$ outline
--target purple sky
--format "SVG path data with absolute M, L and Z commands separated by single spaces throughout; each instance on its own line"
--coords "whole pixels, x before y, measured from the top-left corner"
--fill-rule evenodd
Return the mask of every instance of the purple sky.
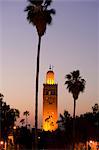
M 83 0 L 85 1 L 78 0 L 60 1 L 58 0 L 52 3 L 52 7 L 56 9 L 56 14 L 53 18 L 52 25 L 47 27 L 46 34 L 42 38 L 41 50 L 40 63 L 40 68 L 39 91 L 39 125 L 41 125 L 42 115 L 42 96 L 43 84 L 45 81 L 46 72 L 47 72 L 50 64 L 54 65 L 55 78 L 58 85 L 58 113 L 63 113 L 64 109 L 68 110 L 72 116 L 73 108 L 73 100 L 71 95 L 66 89 L 64 85 L 65 80 L 64 76 L 74 70 L 79 69 L 82 77 L 86 80 L 86 85 L 85 92 L 80 94 L 77 104 L 76 114 L 80 115 L 79 114 L 90 111 L 92 106 L 99 101 L 99 47 L 98 43 L 99 39 L 99 5 L 98 1 L 94 0 Z M 0 3 L 0 91 L 5 97 L 6 102 L 13 107 L 18 108 L 22 114 L 25 110 L 30 110 L 30 121 L 33 126 L 34 124 L 34 115 L 35 93 L 35 79 L 36 63 L 36 59 L 38 39 L 37 33 L 35 28 L 27 22 L 26 18 L 26 14 L 24 11 L 24 9 L 28 4 L 26 0 L 22 1 L 16 0 L 1 0 Z

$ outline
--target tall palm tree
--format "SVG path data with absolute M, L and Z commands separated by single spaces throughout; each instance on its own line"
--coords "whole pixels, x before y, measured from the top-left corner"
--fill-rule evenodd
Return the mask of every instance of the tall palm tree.
M 39 73 L 39 68 L 40 54 L 41 38 L 44 34 L 46 31 L 46 26 L 51 24 L 52 20 L 52 16 L 50 16 L 55 14 L 55 10 L 53 9 L 48 9 L 48 6 L 50 6 L 52 1 L 53 0 L 27 0 L 29 1 L 29 5 L 26 7 L 25 11 L 27 11 L 27 19 L 32 25 L 36 27 L 38 35 L 38 45 L 37 60 L 36 76 L 36 85 L 35 100 L 35 141 L 37 144 L 37 136 L 38 120 L 38 89 Z
M 30 116 L 29 111 L 25 110 L 27 111 L 23 112 L 23 115 L 26 116 L 26 128 L 27 126 L 28 121 L 27 121 L 29 114 Z
M 85 80 L 81 78 L 80 73 L 80 72 L 81 71 L 77 70 L 72 72 L 71 73 L 66 75 L 65 78 L 66 78 L 65 85 L 67 85 L 68 92 L 69 91 L 72 95 L 74 100 L 74 104 L 73 117 L 73 148 L 74 150 L 75 138 L 75 116 L 76 104 L 76 100 L 77 100 L 80 93 L 80 92 L 84 92 L 85 86 L 86 81 Z

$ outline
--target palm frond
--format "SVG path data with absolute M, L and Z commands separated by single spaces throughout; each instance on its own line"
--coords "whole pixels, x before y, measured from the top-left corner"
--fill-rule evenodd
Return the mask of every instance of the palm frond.
M 81 85 L 80 87 L 80 91 L 83 92 L 84 92 L 85 88 L 85 85 Z
M 26 120 L 24 119 L 22 119 L 21 118 L 20 123 L 22 123 Z
M 66 84 L 70 85 L 71 83 L 71 81 L 66 80 L 65 83 Z
M 72 92 L 73 86 L 73 84 L 71 80 L 68 81 L 68 80 L 64 83 L 68 86 L 66 88 L 70 91 L 68 92 Z
M 85 84 L 86 81 L 83 79 L 81 79 L 81 82 Z
M 32 12 L 33 11 L 28 11 L 27 17 L 27 21 L 28 19 L 29 23 L 33 23 L 31 24 L 35 25 L 35 21 L 36 13 Z
M 51 24 L 52 20 L 52 18 L 51 14 L 55 15 L 53 14 L 55 14 L 55 10 L 53 9 L 49 9 L 51 10 L 44 10 L 44 19 L 45 19 L 47 24 Z
M 56 13 L 55 9 L 51 9 L 46 11 L 50 14 L 54 14 L 52 15 L 56 14 Z
M 45 0 L 44 5 L 45 6 L 47 7 L 51 5 L 52 1 L 53 0 Z
M 28 5 L 25 9 L 24 11 L 33 11 L 34 9 L 35 8 L 31 5 Z
M 71 74 L 74 80 L 75 79 L 76 81 L 77 78 L 81 78 L 80 75 L 80 71 L 78 70 L 71 72 Z
M 43 2 L 43 0 L 28 0 L 30 3 L 37 6 L 42 4 Z
M 72 76 L 70 75 L 72 74 L 68 74 L 64 77 L 67 78 L 69 80 L 70 80 Z
M 23 112 L 23 115 L 29 116 L 29 111 L 25 110 L 27 111 Z
M 60 119 L 63 121 L 64 121 L 64 117 L 61 113 L 60 115 Z

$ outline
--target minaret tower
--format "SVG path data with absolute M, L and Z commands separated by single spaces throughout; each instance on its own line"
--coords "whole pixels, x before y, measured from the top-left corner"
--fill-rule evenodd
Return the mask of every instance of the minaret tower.
M 57 88 L 58 85 L 55 82 L 54 77 L 54 73 L 51 67 L 50 66 L 49 70 L 46 75 L 46 82 L 47 83 L 43 84 L 43 130 L 48 131 L 52 131 L 56 130 L 58 126 L 56 122 L 57 122 L 58 117 L 57 106 L 57 101 L 58 97 L 57 92 L 58 89 Z

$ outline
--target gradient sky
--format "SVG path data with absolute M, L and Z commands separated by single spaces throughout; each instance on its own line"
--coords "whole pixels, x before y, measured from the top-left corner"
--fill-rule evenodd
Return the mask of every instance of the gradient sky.
M 82 77 L 86 80 L 86 85 L 85 92 L 80 94 L 77 104 L 76 114 L 78 115 L 85 112 L 91 111 L 91 107 L 96 103 L 99 103 L 99 47 L 98 43 L 99 39 L 99 4 L 98 0 L 68 0 L 61 1 L 57 0 L 52 3 L 52 7 L 56 9 L 56 14 L 53 18 L 52 25 L 47 27 L 46 34 L 42 38 L 41 48 L 40 65 L 39 93 L 39 126 L 41 126 L 42 114 L 42 101 L 43 83 L 45 83 L 45 77 L 48 70 L 50 64 L 54 65 L 55 79 L 56 83 L 58 83 L 58 113 L 63 113 L 64 109 L 68 110 L 72 116 L 73 108 L 73 99 L 70 93 L 68 93 L 64 84 L 65 80 L 65 75 L 69 73 L 74 70 L 79 69 Z M 34 116 L 35 94 L 35 83 L 36 61 L 38 38 L 37 33 L 35 28 L 27 22 L 26 17 L 26 13 L 23 11 L 28 3 L 26 0 L 0 0 L 0 91 L 4 96 L 4 100 L 12 107 L 19 109 L 22 117 L 22 113 L 26 110 L 30 110 L 30 116 L 29 120 L 33 127 L 34 123 Z

